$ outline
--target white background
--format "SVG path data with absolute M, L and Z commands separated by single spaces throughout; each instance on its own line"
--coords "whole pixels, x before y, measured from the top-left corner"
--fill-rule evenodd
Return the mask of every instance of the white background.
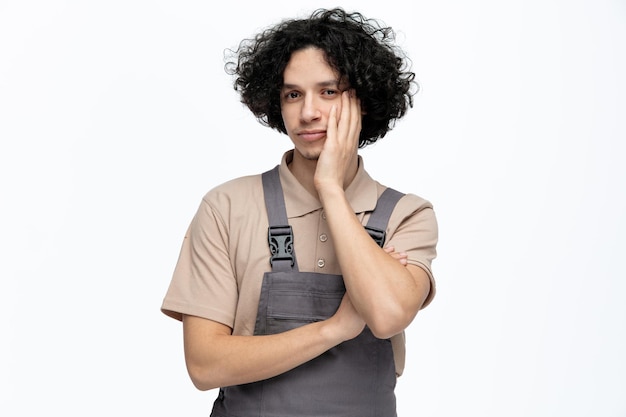
M 439 257 L 434 264 L 439 294 L 408 329 L 408 364 L 397 388 L 399 416 L 569 416 L 626 416 L 626 220 L 624 151 L 626 104 L 626 2 L 617 0 L 439 1 L 350 0 L 341 5 L 383 20 L 398 31 L 398 41 L 408 52 L 422 88 L 409 115 L 380 143 L 362 152 L 368 171 L 383 183 L 433 201 L 440 225 Z M 185 230 L 204 192 L 226 179 L 272 168 L 291 144 L 286 137 L 260 126 L 240 103 L 223 68 L 222 51 L 273 22 L 311 11 L 294 1 L 219 2 L 199 1 L 15 1 L 0 1 L 0 416 L 131 416 L 207 416 L 216 392 L 196 392 L 184 368 L 180 324 L 159 312 Z M 336 5 L 323 1 L 311 7 Z

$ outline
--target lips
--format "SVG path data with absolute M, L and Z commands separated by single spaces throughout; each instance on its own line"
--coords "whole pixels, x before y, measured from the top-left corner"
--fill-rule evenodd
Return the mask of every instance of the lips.
M 298 133 L 298 137 L 299 137 L 303 140 L 309 142 L 319 140 L 326 137 L 326 130 L 308 130 L 306 131 L 301 131 Z

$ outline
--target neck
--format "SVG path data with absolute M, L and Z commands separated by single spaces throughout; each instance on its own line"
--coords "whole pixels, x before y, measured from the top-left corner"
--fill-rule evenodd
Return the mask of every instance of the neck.
M 288 162 L 288 168 L 301 185 L 312 195 L 319 199 L 319 195 L 314 182 L 314 178 L 318 163 L 317 159 L 308 159 L 299 154 L 297 150 L 294 150 L 292 160 Z M 343 187 L 344 191 L 350 184 L 356 175 L 358 168 L 358 154 L 355 153 L 348 170 L 344 179 Z

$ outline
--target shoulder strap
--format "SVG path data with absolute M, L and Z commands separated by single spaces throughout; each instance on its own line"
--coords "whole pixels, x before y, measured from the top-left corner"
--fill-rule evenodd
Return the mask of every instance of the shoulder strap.
M 268 234 L 268 242 L 271 254 L 270 261 L 273 271 L 298 271 L 295 253 L 293 231 L 288 222 L 283 192 L 279 176 L 279 166 L 262 174 L 262 180 L 264 191 L 264 197 L 267 210 L 269 223 Z
M 288 222 L 285 202 L 279 175 L 279 166 L 276 167 L 262 174 L 265 204 L 267 209 L 269 225 L 268 230 L 268 242 L 271 254 L 270 261 L 273 271 L 298 271 L 295 252 L 293 231 Z M 405 194 L 388 187 L 378 199 L 376 207 L 371 214 L 365 229 L 380 247 L 384 245 L 386 234 L 386 228 L 390 217 L 397 203 Z
M 386 235 L 386 228 L 390 217 L 397 203 L 397 202 L 405 195 L 391 188 L 387 188 L 381 195 L 378 200 L 375 208 L 371 214 L 365 229 L 381 248 L 383 247 Z

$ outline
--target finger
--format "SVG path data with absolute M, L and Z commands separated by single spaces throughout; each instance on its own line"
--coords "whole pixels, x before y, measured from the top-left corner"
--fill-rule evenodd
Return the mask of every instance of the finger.
M 338 134 L 337 129 L 338 131 L 337 116 L 337 106 L 333 105 L 331 108 L 329 116 L 329 120 L 327 128 L 327 139 L 330 138 L 336 138 L 337 134 Z
M 388 254 L 393 258 L 399 260 L 403 259 L 407 259 L 407 255 L 402 253 L 393 252 L 393 253 Z
M 343 91 L 341 97 L 341 112 L 338 124 L 338 140 L 345 140 L 350 132 L 350 120 L 351 116 L 350 114 L 351 110 L 350 97 L 348 91 Z
M 355 145 L 358 145 L 358 139 L 360 134 L 361 128 L 361 122 L 362 118 L 361 111 L 360 100 L 356 96 L 356 92 L 352 89 L 350 92 L 350 110 L 351 116 L 349 134 L 349 138 L 353 139 Z
M 398 261 L 403 265 L 407 265 L 408 263 L 408 254 L 405 252 L 395 252 L 395 249 L 391 246 L 383 248 L 385 252 L 391 256 L 394 259 Z

